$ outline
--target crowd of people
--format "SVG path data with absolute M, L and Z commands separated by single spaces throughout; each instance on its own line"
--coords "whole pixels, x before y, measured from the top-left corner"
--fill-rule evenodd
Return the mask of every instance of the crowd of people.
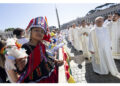
M 116 76 L 120 77 L 120 75 L 116 66 L 114 59 L 120 59 L 120 25 L 120 10 L 112 15 L 108 15 L 108 18 L 106 19 L 103 18 L 105 17 L 99 16 L 95 19 L 95 23 L 94 24 L 86 23 L 86 21 L 84 20 L 80 22 L 77 23 L 80 25 L 76 26 L 77 25 L 73 23 L 73 25 L 68 27 L 67 32 L 68 30 L 68 43 L 72 45 L 74 50 L 78 52 L 82 52 L 84 57 L 91 61 L 92 63 L 93 69 L 96 74 L 101 75 L 106 75 L 110 73 L 114 76 Z
M 47 24 L 46 17 L 37 17 L 32 19 L 25 30 L 24 30 L 20 28 L 16 28 L 13 32 L 14 37 L 13 38 L 9 38 L 5 41 L 0 41 L 0 82 L 21 83 L 27 83 L 31 82 L 42 83 L 58 83 L 58 67 L 64 64 L 63 60 L 58 60 L 58 51 L 60 47 L 64 46 L 64 44 L 63 40 L 67 40 L 73 47 L 75 51 L 82 53 L 85 58 L 92 62 L 93 69 L 96 74 L 102 75 L 106 75 L 110 73 L 114 76 L 119 76 L 120 78 L 120 73 L 119 73 L 115 63 L 114 59 L 120 59 L 120 29 L 119 31 L 120 25 L 120 10 L 112 15 L 108 15 L 108 17 L 106 20 L 101 16 L 97 17 L 94 24 L 88 23 L 84 20 L 83 21 L 78 23 L 80 25 L 76 26 L 74 22 L 68 29 L 60 31 L 61 30 L 54 30 L 50 31 Z M 16 56 L 18 52 L 10 54 L 11 53 L 6 50 L 11 50 L 15 52 L 14 48 L 15 49 L 22 50 L 22 53 L 25 49 L 27 56 L 23 57 L 15 58 L 14 54 Z M 12 64 L 16 67 L 12 67 L 11 65 Z M 15 41 L 13 41 L 9 39 L 13 39 Z

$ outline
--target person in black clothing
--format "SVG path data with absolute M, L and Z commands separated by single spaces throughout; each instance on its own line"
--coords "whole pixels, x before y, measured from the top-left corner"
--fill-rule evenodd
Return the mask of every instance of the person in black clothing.
M 5 45 L 6 44 L 3 44 L 0 40 L 0 83 L 2 83 L 6 82 L 7 75 L 4 68 L 5 60 L 5 56 L 4 58 L 3 52 L 2 52 Z

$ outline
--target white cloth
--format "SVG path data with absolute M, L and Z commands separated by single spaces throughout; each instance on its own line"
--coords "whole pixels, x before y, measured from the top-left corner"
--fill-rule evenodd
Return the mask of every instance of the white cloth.
M 14 70 L 13 65 L 14 63 L 15 65 L 15 62 L 9 59 L 8 58 L 5 54 L 6 59 L 5 62 L 5 70 L 7 74 L 9 81 L 13 83 L 13 81 L 10 76 L 8 72 L 10 70 Z
M 14 83 L 14 82 L 11 78 L 8 72 L 8 71 L 12 70 L 16 70 L 16 68 L 14 64 L 15 64 L 15 61 L 13 60 L 8 59 L 8 57 L 9 56 L 5 55 L 6 60 L 5 61 L 5 70 L 7 74 L 8 78 L 10 82 Z M 18 39 L 17 42 L 22 45 L 25 43 L 27 43 L 29 40 L 26 38 L 20 38 L 22 39 Z M 23 55 L 25 54 L 20 54 Z
M 118 59 L 120 59 L 120 21 L 115 21 L 117 22 L 112 22 L 107 25 L 108 31 L 109 29 L 110 36 L 112 43 L 112 52 L 113 58 Z
M 89 37 L 89 51 L 95 52 L 95 54 L 92 54 L 92 64 L 94 72 L 98 73 L 102 75 L 108 74 L 109 72 L 113 75 L 117 75 L 118 73 L 118 71 L 115 64 L 114 60 L 112 56 L 111 48 L 111 44 L 109 34 L 108 29 L 107 29 L 103 27 L 94 27 L 96 28 L 92 29 Z M 95 47 L 95 43 L 96 41 L 96 45 Z M 98 60 L 100 61 L 95 61 Z

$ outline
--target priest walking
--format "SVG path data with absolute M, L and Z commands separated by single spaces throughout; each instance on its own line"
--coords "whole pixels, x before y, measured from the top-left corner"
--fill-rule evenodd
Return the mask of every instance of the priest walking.
M 108 28 L 107 30 L 104 26 L 103 28 L 103 24 L 104 20 L 103 17 L 97 17 L 95 21 L 96 24 L 94 28 L 91 30 L 89 38 L 90 38 L 89 41 L 89 51 L 91 52 L 92 56 L 92 64 L 94 72 L 96 72 L 96 73 L 101 75 L 105 75 L 109 74 L 109 72 L 114 76 L 118 75 L 119 77 L 119 74 L 115 64 L 114 60 L 112 56 L 111 48 L 111 44 L 109 35 Z
M 72 39 L 73 43 L 73 44 L 75 51 L 79 51 L 80 50 L 79 39 L 78 32 L 78 28 L 77 28 L 75 23 L 73 23 L 72 27 L 73 29 L 73 33 L 72 31 L 73 37 L 73 41 Z
M 113 21 L 107 25 L 108 29 L 109 30 L 112 43 L 112 54 L 114 59 L 120 59 L 120 11 L 119 11 L 113 15 Z
M 83 25 L 81 25 L 82 39 L 82 45 L 83 53 L 84 57 L 89 59 L 90 61 L 90 56 L 91 56 L 88 49 L 89 41 L 89 36 L 90 30 L 87 26 L 85 20 L 83 20 L 81 24 Z

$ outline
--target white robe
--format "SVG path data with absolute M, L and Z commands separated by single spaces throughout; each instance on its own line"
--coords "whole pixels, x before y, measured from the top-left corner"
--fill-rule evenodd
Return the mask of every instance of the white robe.
M 106 20 L 105 21 L 103 25 L 104 27 L 113 21 L 108 21 L 108 19 Z
M 72 33 L 73 31 L 73 45 L 75 49 L 79 51 L 80 50 L 82 50 L 81 39 L 80 35 L 81 37 L 80 33 L 80 30 L 77 26 L 75 29 L 73 29 Z
M 69 33 L 68 37 L 69 35 L 69 40 L 72 44 L 73 46 L 73 28 L 70 28 L 69 31 L 68 35 Z
M 90 60 L 90 56 L 91 56 L 88 49 L 89 42 L 89 35 L 90 29 L 86 27 L 81 27 L 82 33 L 83 34 L 85 31 L 88 35 L 88 36 L 84 35 L 82 35 L 82 43 L 83 54 L 84 56 L 89 58 Z
M 82 35 L 83 33 L 81 28 L 79 26 L 78 28 L 77 34 L 78 38 L 78 50 L 83 50 L 82 43 Z
M 108 30 L 109 29 L 111 41 L 112 41 L 112 52 L 113 58 L 118 59 L 120 59 L 120 21 L 115 21 L 117 22 L 112 22 L 107 25 Z
M 93 27 L 90 23 L 89 27 L 88 25 L 87 28 L 91 29 Z
M 94 72 L 95 72 L 102 75 L 108 74 L 109 72 L 113 75 L 117 75 L 118 73 L 118 71 L 115 64 L 114 60 L 112 56 L 111 48 L 111 44 L 109 34 L 108 29 L 107 29 L 103 27 L 94 27 L 94 29 L 92 29 L 89 37 L 89 51 L 95 52 L 95 54 L 92 54 L 92 64 Z

